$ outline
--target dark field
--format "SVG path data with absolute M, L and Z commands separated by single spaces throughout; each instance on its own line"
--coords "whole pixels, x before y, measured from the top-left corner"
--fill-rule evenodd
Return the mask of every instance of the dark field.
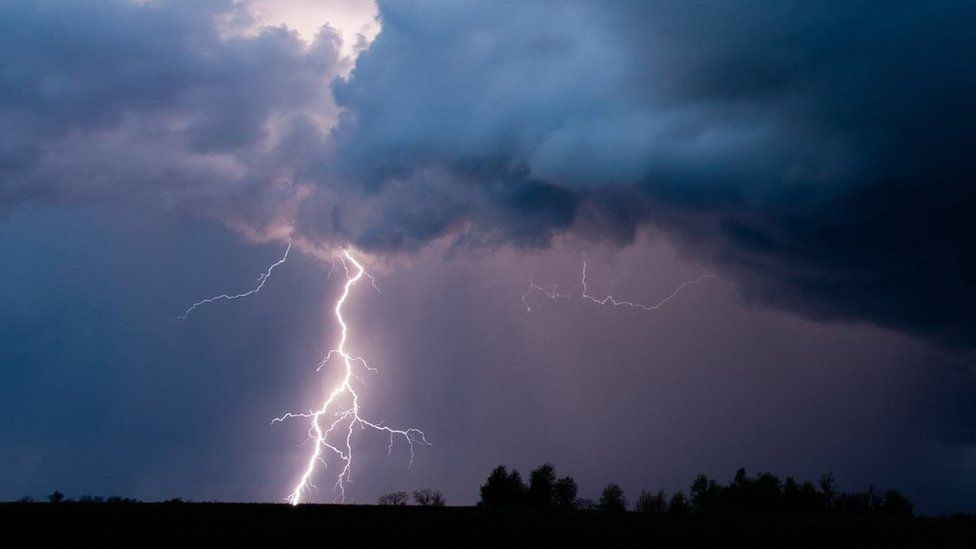
M 701 547 L 729 546 L 748 547 L 976 547 L 976 520 L 969 518 L 922 518 L 908 519 L 835 517 L 679 516 L 589 511 L 554 512 L 521 510 L 491 511 L 474 508 L 448 508 L 305 505 L 194 503 L 79 504 L 0 503 L 0 525 L 4 547 L 35 547 L 56 543 L 63 546 L 82 544 L 179 547 L 194 544 L 238 544 L 280 547 L 297 545 L 311 546 L 488 547 L 523 546 L 596 547 L 619 546 Z

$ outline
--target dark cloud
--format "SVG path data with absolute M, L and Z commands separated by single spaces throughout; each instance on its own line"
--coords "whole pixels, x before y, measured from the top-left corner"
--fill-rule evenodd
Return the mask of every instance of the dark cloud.
M 370 249 L 413 248 L 434 237 L 459 233 L 462 241 L 543 246 L 567 228 L 628 243 L 638 226 L 650 222 L 683 235 L 695 249 L 725 264 L 756 299 L 820 318 L 864 319 L 968 347 L 976 340 L 972 209 L 976 206 L 971 152 L 976 144 L 971 96 L 976 92 L 976 45 L 968 26 L 976 10 L 966 2 L 858 2 L 833 5 L 751 2 L 721 4 L 693 2 L 574 3 L 544 2 L 380 3 L 383 33 L 359 60 L 352 79 L 335 85 L 336 100 L 347 110 L 336 137 L 340 174 L 375 199 L 394 189 L 399 196 L 432 194 L 432 202 L 417 211 L 397 200 L 348 235 Z M 437 173 L 436 181 L 417 175 Z
M 564 232 L 625 245 L 648 223 L 672 232 L 705 258 L 721 263 L 754 299 L 822 319 L 863 319 L 968 348 L 975 338 L 971 209 L 976 205 L 973 164 L 976 78 L 976 45 L 967 25 L 976 10 L 969 2 L 853 2 L 815 6 L 805 2 L 549 2 L 380 2 L 383 31 L 345 80 L 338 34 L 325 27 L 311 46 L 283 26 L 245 35 L 228 32 L 228 25 L 248 19 L 247 2 L 119 2 L 0 2 L 0 209 L 22 204 L 114 200 L 129 208 L 177 208 L 217 219 L 253 237 L 272 238 L 294 233 L 329 244 L 349 242 L 379 252 L 416 251 L 441 238 L 466 246 L 545 247 Z
M 43 203 L 125 198 L 130 207 L 135 196 L 144 204 L 186 204 L 197 211 L 232 221 L 247 217 L 254 225 L 271 224 L 275 210 L 297 193 L 296 180 L 326 133 L 315 124 L 315 117 L 335 116 L 327 85 L 341 67 L 338 36 L 326 27 L 309 48 L 292 32 L 284 28 L 266 28 L 254 35 L 232 34 L 231 21 L 248 17 L 243 5 L 230 2 L 66 2 L 46 1 L 0 3 L 0 206 L 7 208 L 25 202 Z M 292 151 L 298 139 L 305 154 L 296 159 Z

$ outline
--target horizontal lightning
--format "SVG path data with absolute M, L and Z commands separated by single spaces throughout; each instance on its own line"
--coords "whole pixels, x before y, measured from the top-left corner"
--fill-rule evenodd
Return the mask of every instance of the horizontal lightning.
M 249 296 L 258 292 L 262 289 L 274 270 L 286 261 L 291 248 L 291 241 L 288 241 L 287 246 L 283 255 L 278 261 L 274 263 L 264 272 L 259 274 L 257 279 L 258 285 L 254 288 L 245 292 L 232 295 L 228 294 L 223 294 L 207 298 L 194 303 L 181 315 L 174 318 L 174 320 L 186 320 L 191 313 L 198 307 L 221 300 L 233 300 Z
M 536 284 L 533 279 L 529 281 L 529 289 L 522 296 L 522 301 L 527 311 L 532 312 L 533 308 L 528 301 L 531 295 L 538 292 L 550 299 L 564 299 L 578 297 L 603 306 L 628 307 L 649 311 L 657 310 L 672 300 L 684 289 L 708 279 L 718 279 L 714 275 L 704 274 L 694 279 L 688 280 L 682 283 L 666 296 L 656 303 L 650 305 L 632 301 L 618 299 L 610 293 L 601 298 L 590 294 L 587 285 L 587 263 L 585 259 L 582 264 L 581 282 L 576 286 L 582 290 L 579 294 L 559 292 L 558 285 L 551 285 L 543 286 Z

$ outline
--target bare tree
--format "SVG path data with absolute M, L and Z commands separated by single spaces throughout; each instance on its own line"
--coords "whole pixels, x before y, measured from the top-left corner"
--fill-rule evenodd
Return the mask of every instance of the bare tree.
M 445 506 L 445 499 L 440 491 L 427 488 L 412 492 L 414 501 L 417 505 L 424 506 L 441 507 Z
M 389 506 L 405 506 L 409 500 L 409 495 L 404 491 L 396 491 L 380 496 L 377 501 L 378 505 Z

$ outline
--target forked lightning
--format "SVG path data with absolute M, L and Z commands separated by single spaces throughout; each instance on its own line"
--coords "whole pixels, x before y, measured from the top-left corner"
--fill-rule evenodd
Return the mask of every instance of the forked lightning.
M 362 357 L 354 357 L 347 352 L 348 326 L 343 316 L 343 308 L 353 289 L 364 277 L 369 279 L 373 287 L 378 289 L 374 278 L 347 249 L 336 255 L 336 260 L 342 264 L 346 279 L 343 290 L 334 307 L 334 314 L 340 328 L 340 336 L 336 347 L 329 351 L 317 367 L 318 372 L 337 354 L 342 360 L 343 376 L 340 383 L 327 392 L 328 396 L 317 409 L 302 413 L 288 413 L 272 420 L 272 424 L 295 417 L 310 419 L 309 437 L 315 444 L 303 474 L 287 498 L 292 505 L 299 504 L 309 489 L 314 487 L 313 477 L 319 464 L 326 466 L 325 451 L 336 456 L 343 465 L 335 485 L 338 500 L 344 501 L 346 485 L 351 481 L 353 458 L 352 438 L 355 427 L 368 428 L 388 434 L 390 438 L 388 449 L 391 453 L 396 439 L 401 436 L 409 445 L 411 466 L 414 458 L 414 445 L 418 443 L 429 445 L 423 432 L 416 428 L 396 429 L 363 418 L 360 414 L 359 396 L 353 384 L 354 380 L 363 380 L 355 371 L 356 364 L 368 371 L 375 372 Z M 224 294 L 205 299 L 195 303 L 176 319 L 185 320 L 193 310 L 200 306 L 221 300 L 232 300 L 248 296 L 260 291 L 275 269 L 286 261 L 291 245 L 290 240 L 283 256 L 258 277 L 258 286 L 246 292 L 232 295 Z M 329 436 L 335 434 L 339 441 L 333 441 Z M 335 271 L 334 264 L 329 276 Z
M 344 367 L 342 381 L 333 388 L 317 410 L 301 413 L 288 413 L 274 419 L 272 423 L 298 417 L 310 419 L 309 437 L 314 445 L 305 469 L 287 500 L 294 505 L 301 503 L 303 497 L 314 485 L 312 480 L 318 465 L 327 465 L 323 451 L 333 454 L 340 460 L 342 468 L 337 477 L 335 488 L 340 501 L 344 501 L 346 484 L 350 482 L 353 459 L 352 437 L 355 427 L 368 428 L 387 433 L 389 437 L 388 452 L 392 451 L 396 439 L 402 437 L 409 446 L 411 466 L 414 458 L 414 445 L 418 443 L 429 445 L 423 432 L 417 428 L 395 429 L 363 418 L 360 413 L 359 397 L 352 382 L 360 379 L 355 370 L 356 364 L 369 371 L 374 371 L 362 357 L 355 357 L 347 353 L 348 327 L 343 315 L 343 308 L 353 288 L 364 276 L 373 279 L 359 262 L 346 250 L 339 255 L 346 275 L 346 282 L 342 292 L 334 307 L 334 313 L 340 329 L 340 336 L 336 347 L 328 352 L 318 367 L 320 370 L 335 354 L 341 358 Z M 329 436 L 336 432 L 337 442 L 331 441 Z

